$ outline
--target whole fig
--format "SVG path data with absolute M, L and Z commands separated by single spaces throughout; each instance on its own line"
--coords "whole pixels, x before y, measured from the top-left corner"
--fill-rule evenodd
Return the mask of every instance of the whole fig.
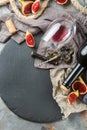
M 83 101 L 86 105 L 87 103 L 87 93 L 85 96 L 84 94 Z

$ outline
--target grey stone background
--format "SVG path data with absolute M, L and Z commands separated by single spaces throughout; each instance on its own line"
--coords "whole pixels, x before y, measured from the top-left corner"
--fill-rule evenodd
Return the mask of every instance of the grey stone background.
M 47 124 L 43 124 L 31 122 L 24 120 L 20 118 L 10 111 L 4 103 L 0 97 L 0 130 L 87 130 L 87 115 L 85 115 L 85 116 L 80 113 L 75 114 L 71 114 L 67 119 L 60 121 Z M 68 10 L 73 11 L 78 11 L 71 5 L 73 4 L 70 4 L 66 6 L 61 6 L 57 5 L 54 1 L 53 3 L 52 1 L 51 6 L 54 6 L 55 8 Z M 0 7 L 0 14 L 3 14 L 8 12 L 9 14 L 9 10 L 4 6 L 4 8 L 2 7 Z M 4 44 L 0 43 L 0 53 L 2 52 L 4 47 L 5 47 L 6 44 Z M 81 0 L 79 1 L 83 2 Z

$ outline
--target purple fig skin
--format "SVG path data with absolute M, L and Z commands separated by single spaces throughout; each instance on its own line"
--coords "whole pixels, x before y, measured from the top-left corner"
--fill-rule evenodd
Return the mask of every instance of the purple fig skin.
M 87 103 L 87 93 L 83 98 L 83 101 L 86 105 Z

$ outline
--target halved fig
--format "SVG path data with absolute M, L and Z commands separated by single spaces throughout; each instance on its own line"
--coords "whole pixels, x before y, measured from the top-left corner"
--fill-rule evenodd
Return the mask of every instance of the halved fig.
M 40 10 L 40 0 L 36 0 L 32 5 L 32 13 L 35 14 Z
M 34 1 L 29 1 L 19 0 L 22 5 L 22 13 L 27 16 L 31 14 L 32 13 L 31 9 L 33 2 Z
M 79 91 L 77 90 L 78 91 L 74 91 L 70 93 L 69 92 L 68 99 L 68 103 L 71 105 L 74 103 L 79 96 Z
M 81 77 L 79 77 L 79 79 L 75 81 L 72 85 L 72 89 L 75 91 L 76 90 L 78 90 L 81 95 L 83 95 L 87 93 L 87 85 L 86 85 Z
M 32 47 L 36 46 L 35 45 L 35 41 L 33 35 L 29 32 L 27 30 L 26 35 L 26 37 L 25 38 L 27 46 Z
M 58 4 L 63 5 L 67 3 L 69 1 L 67 0 L 55 0 Z

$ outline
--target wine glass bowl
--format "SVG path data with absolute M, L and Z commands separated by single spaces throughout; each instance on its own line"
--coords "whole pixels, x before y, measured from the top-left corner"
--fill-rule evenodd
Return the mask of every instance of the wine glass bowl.
M 47 47 L 53 44 L 57 45 L 55 46 L 57 47 L 61 42 L 61 44 L 64 43 L 68 43 L 74 36 L 76 32 L 76 25 L 75 21 L 70 15 L 67 14 L 63 15 L 63 16 L 56 19 L 51 22 L 48 27 L 45 33 L 42 38 L 42 39 L 44 42 L 44 43 Z

